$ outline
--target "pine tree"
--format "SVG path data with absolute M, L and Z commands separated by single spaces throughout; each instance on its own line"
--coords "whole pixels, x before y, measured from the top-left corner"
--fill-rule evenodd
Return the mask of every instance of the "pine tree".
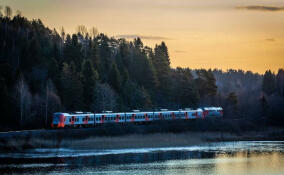
M 83 95 L 85 107 L 86 110 L 89 110 L 93 101 L 94 97 L 93 96 L 93 92 L 95 88 L 96 84 L 97 79 L 98 81 L 98 75 L 97 73 L 94 69 L 90 60 L 86 60 L 83 65 L 82 79 L 83 89 Z
M 83 92 L 83 87 L 81 82 L 76 72 L 74 72 L 75 67 L 73 66 L 72 62 L 70 66 L 66 63 L 63 64 L 63 69 L 61 75 L 61 84 L 62 88 L 60 90 L 60 95 L 61 99 L 67 110 L 81 110 L 83 105 L 82 104 L 83 98 L 82 100 Z
M 184 70 L 183 75 L 181 75 L 181 88 L 178 93 L 177 91 L 176 93 L 180 94 L 180 96 L 182 107 L 197 107 L 199 103 L 199 94 L 197 88 L 194 83 L 193 77 L 189 69 L 185 69 L 187 70 Z
M 120 73 L 115 63 L 113 63 L 111 67 L 111 69 L 109 75 L 109 83 L 111 86 L 112 87 L 117 91 L 119 91 L 121 87 L 121 84 L 122 82 Z
M 217 93 L 216 79 L 215 78 L 211 70 L 207 71 L 205 69 L 201 69 L 196 72 L 198 76 L 197 80 L 196 81 L 198 87 L 199 93 L 201 97 L 212 97 L 216 95 Z
M 277 90 L 280 96 L 284 97 L 284 71 L 283 69 L 279 69 L 277 74 L 276 77 Z
M 156 71 L 156 73 L 158 80 L 158 85 L 156 95 L 157 93 L 157 97 L 156 97 L 159 101 L 158 103 L 162 106 L 167 106 L 170 99 L 172 95 L 171 92 L 172 91 L 171 86 L 172 86 L 170 76 L 171 72 L 169 54 L 168 56 L 168 51 L 167 47 L 163 41 L 161 44 L 162 45 L 156 45 L 156 46 L 154 50 L 154 55 L 152 59 L 152 62 Z
M 275 75 L 269 70 L 267 71 L 266 71 L 263 77 L 262 88 L 263 92 L 267 94 L 268 95 L 270 95 L 274 93 L 276 89 Z

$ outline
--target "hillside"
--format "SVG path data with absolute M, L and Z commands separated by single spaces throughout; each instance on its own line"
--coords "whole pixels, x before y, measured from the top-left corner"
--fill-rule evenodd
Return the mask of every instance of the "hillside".
M 216 70 L 192 70 L 188 68 L 171 68 L 170 59 L 166 43 L 162 42 L 153 48 L 144 45 L 141 39 L 137 38 L 132 41 L 110 37 L 102 33 L 98 34 L 95 29 L 88 33 L 86 27 L 78 26 L 78 33 L 72 34 L 66 34 L 63 28 L 60 32 L 48 28 L 38 19 L 30 20 L 20 15 L 14 16 L 0 16 L 0 96 L 2 102 L 0 106 L 1 115 L 0 120 L 0 130 L 40 128 L 47 127 L 53 112 L 60 111 L 86 111 L 99 112 L 104 110 L 119 111 L 128 111 L 133 109 L 148 110 L 154 110 L 159 108 L 178 109 L 187 107 L 208 106 L 221 106 L 225 108 L 226 117 L 234 119 L 239 118 L 247 118 L 250 122 L 255 121 L 256 125 L 265 123 L 283 124 L 283 93 L 284 71 L 280 69 L 277 75 L 268 71 L 264 76 L 248 72 L 231 70 L 227 72 Z

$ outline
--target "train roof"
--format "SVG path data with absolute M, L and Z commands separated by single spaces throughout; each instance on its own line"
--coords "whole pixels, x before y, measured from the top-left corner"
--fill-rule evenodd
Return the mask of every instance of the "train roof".
M 223 108 L 221 107 L 205 107 L 202 109 L 207 110 L 223 110 Z
M 192 109 L 194 108 L 189 108 L 174 110 L 167 110 L 149 111 L 140 111 L 138 110 L 126 112 L 117 112 L 105 111 L 101 113 L 84 112 L 80 111 L 70 112 L 55 112 L 54 114 L 72 115 L 106 115 L 115 115 L 132 114 L 141 114 L 145 113 L 149 114 L 154 113 L 173 113 L 187 111 L 194 111 L 211 110 L 223 110 L 223 108 L 221 107 L 201 107 L 203 108 L 198 108 Z
M 57 114 L 70 115 L 87 115 L 85 114 L 90 115 L 94 114 L 95 113 L 87 112 L 56 112 L 53 114 Z

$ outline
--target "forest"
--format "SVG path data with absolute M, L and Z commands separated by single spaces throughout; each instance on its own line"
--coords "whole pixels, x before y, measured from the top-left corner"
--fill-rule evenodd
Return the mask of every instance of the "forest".
M 254 127 L 270 125 L 277 126 L 284 126 L 284 69 L 279 69 L 277 73 L 267 70 L 264 75 L 247 71 L 239 70 L 197 69 L 183 68 L 179 67 L 175 68 L 171 67 L 170 57 L 166 43 L 162 41 L 153 48 L 146 46 L 139 37 L 131 41 L 121 38 L 110 37 L 100 32 L 94 27 L 88 30 L 84 25 L 78 25 L 76 33 L 72 34 L 65 33 L 64 28 L 59 31 L 46 27 L 40 19 L 27 19 L 18 10 L 15 14 L 10 7 L 4 7 L 0 13 L 0 131 L 41 128 L 48 127 L 52 113 L 59 111 L 88 111 L 92 112 L 111 111 L 129 111 L 135 109 L 151 111 L 163 108 L 172 109 L 179 109 L 189 107 L 220 106 L 224 108 L 226 118 L 233 122 L 245 121 Z

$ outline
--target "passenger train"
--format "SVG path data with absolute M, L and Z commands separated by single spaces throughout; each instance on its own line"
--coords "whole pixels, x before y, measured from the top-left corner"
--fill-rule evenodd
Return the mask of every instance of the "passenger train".
M 52 118 L 51 127 L 54 128 L 80 127 L 91 127 L 101 125 L 109 124 L 114 123 L 112 124 L 127 123 L 149 123 L 155 121 L 167 120 L 171 121 L 176 120 L 180 120 L 201 119 L 215 117 L 223 117 L 223 111 L 222 107 L 206 107 L 202 108 L 194 109 L 189 108 L 173 111 L 169 111 L 165 109 L 159 111 L 149 112 L 142 112 L 138 110 L 133 110 L 132 112 L 128 112 L 114 113 L 110 111 L 106 111 L 102 113 L 80 112 L 65 113 L 59 112 L 53 114 Z

